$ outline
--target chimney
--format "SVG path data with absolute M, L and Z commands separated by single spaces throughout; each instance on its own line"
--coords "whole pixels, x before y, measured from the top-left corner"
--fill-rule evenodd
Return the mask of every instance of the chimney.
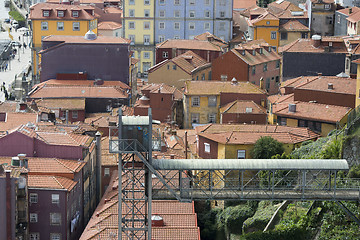
M 20 167 L 23 167 L 27 169 L 28 167 L 28 159 L 26 158 L 26 154 L 18 154 L 18 157 L 20 161 Z
M 237 85 L 237 83 L 238 83 L 236 78 L 234 76 L 231 81 L 232 86 L 233 85 Z
M 170 159 L 175 159 L 175 154 L 170 154 Z
M 352 8 L 349 8 L 349 15 L 352 14 Z
M 321 36 L 319 35 L 313 35 L 312 38 L 312 45 L 316 48 L 318 48 L 320 46 L 321 42 Z
M 31 105 L 30 106 L 33 110 L 38 111 L 38 109 L 36 101 L 34 99 L 31 101 Z
M 294 113 L 296 112 L 296 104 L 289 104 L 289 108 L 288 106 L 289 110 L 289 112 Z
M 333 90 L 334 88 L 333 83 L 328 83 L 328 88 L 329 90 Z
M 318 73 L 318 76 L 321 77 L 322 75 L 322 73 Z
M 27 109 L 27 104 L 23 101 L 22 100 L 19 104 L 19 111 L 23 111 Z
M 95 135 L 96 139 L 96 199 L 97 203 L 99 203 L 101 194 L 101 134 L 98 130 Z M 105 200 L 106 202 L 106 199 Z
M 155 215 L 151 216 L 151 225 L 154 227 L 161 227 L 165 226 L 164 223 L 164 221 L 162 217 L 158 215 Z
M 12 157 L 11 164 L 11 166 L 16 167 L 20 167 L 20 161 L 19 157 Z

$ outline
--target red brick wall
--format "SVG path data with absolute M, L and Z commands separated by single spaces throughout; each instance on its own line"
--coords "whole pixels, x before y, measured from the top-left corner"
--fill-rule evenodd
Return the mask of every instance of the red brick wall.
M 278 93 L 279 88 L 277 87 L 279 86 L 276 82 L 276 76 L 278 76 L 279 78 L 279 82 L 280 84 L 280 68 L 276 68 L 276 62 L 278 61 L 267 62 L 267 70 L 265 73 L 263 70 L 264 64 L 262 64 L 256 65 L 256 70 L 254 75 L 252 75 L 252 70 L 250 66 L 249 71 L 249 82 L 255 83 L 255 85 L 260 86 L 260 80 L 262 76 L 263 78 L 263 89 L 266 89 L 266 79 L 270 77 L 270 86 L 269 91 L 268 89 L 269 94 L 274 94 Z
M 259 114 L 239 113 L 224 113 L 226 114 L 222 114 L 222 122 L 223 124 L 230 123 L 238 123 L 257 124 L 266 124 L 267 114 Z
M 325 104 L 342 106 L 354 108 L 355 106 L 355 100 L 356 96 L 355 95 L 338 93 L 334 93 L 322 91 L 318 91 L 302 89 L 296 89 L 295 87 L 294 92 L 294 100 L 297 101 L 306 101 L 304 102 L 312 101 L 316 101 L 317 103 L 321 103 Z
M 249 71 L 248 69 L 248 65 L 235 55 L 233 52 L 230 51 L 213 60 L 211 69 L 212 71 L 212 79 L 215 80 L 221 80 L 221 75 L 227 75 L 227 78 L 230 82 L 233 77 L 234 77 L 239 81 L 248 81 L 248 75 Z
M 78 117 L 77 118 L 73 118 L 72 116 L 72 112 L 70 109 L 68 119 L 69 122 L 75 122 L 79 121 L 84 122 L 85 118 L 85 110 L 77 110 L 78 114 Z M 66 112 L 62 110 L 63 111 L 60 111 L 59 115 L 60 119 L 61 117 L 65 118 L 66 121 Z
M 171 118 L 172 112 L 173 101 L 172 98 L 172 94 L 171 94 L 170 94 L 150 93 L 150 105 L 152 109 L 153 119 L 159 120 L 162 122 L 166 122 L 169 115 Z
M 202 137 L 203 136 L 198 136 L 199 140 L 199 144 L 198 153 L 199 157 L 206 159 L 217 159 L 218 155 L 218 143 L 206 138 Z M 205 147 L 204 143 L 206 143 L 210 144 L 210 153 L 206 153 L 205 151 Z
M 170 48 L 157 48 L 156 51 L 156 64 L 161 62 L 167 59 L 171 59 L 186 52 L 187 51 L 191 49 L 188 49 L 177 49 L 174 51 Z M 213 62 L 212 61 L 220 56 L 221 56 L 222 52 L 218 51 L 198 50 L 193 50 L 192 48 L 191 51 L 192 51 L 201 57 L 205 60 L 209 62 Z M 168 58 L 163 58 L 163 52 L 168 52 Z

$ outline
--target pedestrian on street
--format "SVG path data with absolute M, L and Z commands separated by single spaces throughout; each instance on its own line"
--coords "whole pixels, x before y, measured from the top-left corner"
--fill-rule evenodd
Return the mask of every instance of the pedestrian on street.
M 26 45 L 24 41 L 23 46 L 26 50 L 27 45 Z
M 20 36 L 18 37 L 19 41 L 21 40 Z

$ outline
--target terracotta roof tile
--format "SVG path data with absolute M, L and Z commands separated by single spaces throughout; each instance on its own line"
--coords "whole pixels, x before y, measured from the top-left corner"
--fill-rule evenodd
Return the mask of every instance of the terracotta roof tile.
M 252 101 L 240 100 L 236 100 L 221 107 L 220 109 L 220 113 L 224 114 L 225 113 L 241 113 L 260 114 L 266 114 L 266 109 Z M 248 109 L 251 109 L 251 112 L 247 112 Z
M 119 37 L 101 36 L 97 36 L 97 38 L 93 40 L 88 40 L 83 37 L 85 36 L 77 36 L 57 35 L 49 35 L 42 39 L 42 41 L 46 42 L 47 41 L 53 41 L 65 43 L 76 43 L 97 44 L 130 44 L 130 40 L 123 38 Z M 48 49 L 45 49 L 40 52 L 42 53 L 46 53 Z M 48 48 L 49 50 L 53 48 Z
M 93 86 L 95 85 L 95 81 L 93 80 L 65 80 L 51 79 L 49 80 L 48 80 L 33 86 L 33 89 L 37 87 L 41 87 L 45 85 L 48 86 Z M 103 81 L 103 84 L 101 85 L 96 85 L 99 86 L 110 86 L 119 87 L 125 89 L 130 89 L 130 87 L 126 84 L 120 81 Z
M 66 109 L 67 110 L 85 110 L 85 100 L 84 98 L 82 99 L 42 99 L 36 100 L 36 105 L 37 103 L 38 107 L 45 107 L 52 110 Z
M 153 84 L 148 84 L 143 87 L 142 90 L 149 90 L 151 94 L 152 93 L 162 93 L 173 94 L 175 100 L 181 100 L 182 98 L 182 92 L 176 88 L 163 83 L 161 84 L 157 84 L 151 83 Z
M 121 13 L 123 12 L 122 9 L 121 9 L 117 7 L 105 7 L 104 10 L 106 13 Z M 122 1 L 116 0 L 114 1 L 118 1 L 120 2 Z
M 360 11 L 357 11 L 355 12 L 348 16 L 350 17 L 346 18 L 347 21 L 354 23 L 356 23 L 360 21 Z
M 114 30 L 122 28 L 122 25 L 116 22 L 109 22 L 105 21 L 107 22 L 100 22 L 98 25 L 98 30 Z
M 282 109 L 278 109 L 276 112 L 272 111 L 275 115 L 288 117 L 293 118 L 309 120 L 324 122 L 332 123 L 336 123 L 343 119 L 351 110 L 351 108 L 347 107 L 338 106 L 330 105 L 315 103 L 303 102 L 295 101 L 291 103 L 296 105 L 296 112 L 289 112 L 288 106 L 284 105 Z
M 256 5 L 257 0 L 234 0 L 233 3 L 233 9 L 245 9 L 250 7 L 254 5 Z
M 0 121 L 0 132 L 3 131 L 7 131 L 15 128 L 20 126 L 20 125 L 29 123 L 36 124 L 38 120 L 38 114 L 36 113 L 19 113 L 8 112 L 7 114 L 6 112 L 6 117 L 5 121 Z
M 92 15 L 85 10 L 93 10 L 95 9 L 91 6 L 71 5 L 47 3 L 38 3 L 36 4 L 31 6 L 30 9 L 30 14 L 29 19 L 34 20 L 92 20 L 96 18 L 98 17 L 96 15 Z M 58 17 L 57 15 L 57 11 L 56 9 L 58 8 L 61 7 L 61 10 L 65 10 L 64 17 Z M 72 17 L 71 11 L 73 10 L 78 10 L 79 12 L 79 16 L 77 17 Z M 44 17 L 42 11 L 43 10 L 50 10 L 50 14 L 49 17 Z
M 245 93 L 265 94 L 265 92 L 255 85 L 249 82 L 243 82 L 239 81 L 236 85 L 229 81 L 185 81 L 185 95 L 218 95 L 221 93 L 242 93 L 247 94 Z
M 282 25 L 280 25 L 280 27 L 279 31 L 289 31 L 287 32 L 294 31 L 302 31 L 306 32 L 311 30 L 310 29 L 301 23 L 297 20 L 289 20 L 289 21 Z
M 253 66 L 256 65 L 269 62 L 272 61 L 276 61 L 281 59 L 280 55 L 274 51 L 271 50 L 270 52 L 265 48 L 266 44 L 260 43 L 260 44 L 256 41 L 253 42 L 255 43 L 242 43 L 236 46 L 236 48 L 231 50 L 232 53 L 249 65 Z M 262 53 L 256 52 L 254 56 L 253 54 L 253 50 L 257 50 L 255 49 L 262 49 Z
M 228 46 L 227 42 L 216 36 L 209 32 L 205 32 L 205 33 L 195 36 L 194 39 L 202 41 L 208 41 L 215 45 L 220 46 L 218 47 L 224 48 Z
M 302 89 L 318 91 L 347 94 L 355 95 L 356 93 L 356 79 L 340 77 L 332 76 L 322 76 L 318 77 L 314 77 L 313 81 L 308 81 L 295 87 L 297 89 Z M 329 89 L 328 85 L 332 83 L 333 89 Z M 307 79 L 310 77 L 300 77 L 303 78 Z
M 73 187 L 78 183 L 68 178 L 55 176 L 35 175 L 28 175 L 28 187 L 31 188 L 41 188 L 54 189 L 71 191 Z
M 0 102 L 0 112 L 3 113 L 12 112 L 16 112 L 18 102 L 12 101 L 6 101 L 4 102 Z
M 198 50 L 203 50 L 218 51 L 222 51 L 220 47 L 211 43 L 212 42 L 206 41 L 195 40 L 177 39 L 169 39 L 161 43 L 157 44 L 156 48 L 172 48 L 179 49 Z
M 341 9 L 336 11 L 337 12 L 339 12 L 347 16 L 348 16 L 357 12 L 360 11 L 360 8 L 359 8 L 355 6 L 355 7 Z M 351 10 L 351 14 L 350 12 Z

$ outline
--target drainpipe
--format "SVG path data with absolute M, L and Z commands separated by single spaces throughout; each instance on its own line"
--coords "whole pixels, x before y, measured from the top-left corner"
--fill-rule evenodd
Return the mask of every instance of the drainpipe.
M 187 134 L 188 134 L 186 130 L 185 132 L 185 159 L 189 158 L 188 157 L 188 145 Z
M 12 240 L 12 219 L 11 198 L 11 177 L 10 179 L 11 170 L 5 170 L 6 178 L 6 232 L 7 240 Z
M 66 114 L 65 112 L 66 118 L 66 125 L 68 125 L 69 115 L 69 110 L 66 110 Z
M 102 196 L 101 187 L 101 134 L 98 130 L 95 135 L 96 139 L 96 202 L 99 203 L 100 199 L 101 194 Z

